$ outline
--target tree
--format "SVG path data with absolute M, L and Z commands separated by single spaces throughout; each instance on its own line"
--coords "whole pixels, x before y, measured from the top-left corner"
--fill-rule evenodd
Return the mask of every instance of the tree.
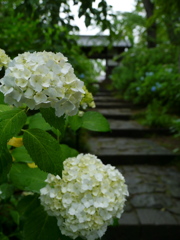
M 148 21 L 147 28 L 147 43 L 149 48 L 156 47 L 156 22 L 154 21 Z M 150 0 L 142 0 L 144 7 L 144 8 L 146 12 L 146 16 L 147 20 L 150 20 L 154 13 L 155 8 L 155 4 Z

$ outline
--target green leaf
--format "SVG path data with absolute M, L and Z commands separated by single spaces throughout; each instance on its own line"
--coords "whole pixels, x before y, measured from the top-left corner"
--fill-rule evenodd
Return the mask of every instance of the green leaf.
M 23 143 L 29 154 L 38 167 L 42 170 L 49 173 L 55 174 L 62 175 L 63 166 L 63 162 L 61 156 L 61 151 L 59 143 L 49 134 L 46 132 L 40 129 L 29 129 L 31 130 L 26 130 L 23 137 Z
M 18 225 L 19 225 L 19 223 L 20 217 L 18 212 L 14 210 L 12 210 L 11 209 L 10 214 L 14 222 Z
M 32 159 L 28 153 L 25 147 L 23 146 L 15 148 L 14 148 L 11 153 L 16 162 L 24 162 L 29 163 L 33 162 Z
M 1 232 L 0 233 L 0 239 L 3 240 L 8 240 L 10 239 Z
M 6 181 L 7 179 L 7 174 L 9 173 L 12 163 L 12 159 L 11 155 L 6 147 L 4 147 L 0 146 L 0 183 L 2 183 Z
M 30 117 L 29 122 L 29 129 L 36 128 L 37 128 L 47 131 L 47 130 L 51 130 L 51 126 L 46 122 L 42 116 L 42 114 L 40 113 L 38 113 Z
M 109 122 L 107 120 L 101 113 L 92 111 L 89 111 L 85 113 L 82 117 L 82 127 L 92 131 L 96 131 L 105 132 L 110 131 Z
M 65 129 L 65 120 L 64 116 L 60 117 L 57 117 L 55 114 L 55 110 L 52 108 L 43 108 L 41 109 L 40 110 L 40 111 L 42 115 L 46 122 L 50 124 L 53 127 L 57 129 L 63 134 Z
M 25 124 L 27 116 L 26 115 L 23 109 L 13 109 L 13 110 L 2 112 L 0 112 L 0 146 L 2 145 L 6 145 L 8 140 L 19 133 L 24 124 Z
M 58 240 L 60 235 L 60 231 L 57 225 L 57 221 L 55 217 L 48 216 L 46 212 L 44 210 L 42 206 L 40 206 L 34 210 L 28 217 L 25 223 L 24 230 L 24 240 Z
M 77 130 L 82 126 L 82 117 L 81 117 L 77 115 L 73 116 L 69 116 L 68 119 L 69 124 L 72 130 L 76 131 Z
M 4 101 L 4 95 L 1 91 L 0 93 L 0 104 L 5 104 Z
M 47 173 L 46 173 L 42 171 L 38 168 L 29 168 L 27 164 L 19 163 L 14 163 L 11 168 L 10 173 L 9 175 L 12 182 L 17 188 L 26 191 L 31 191 L 37 193 L 39 193 L 39 190 L 45 186 L 46 185 L 45 182 L 44 182 L 47 177 Z
M 0 189 L 1 193 L 0 198 L 3 199 L 7 199 L 11 197 L 13 193 L 13 186 L 7 183 L 3 183 L 5 184 L 0 185 Z
M 80 153 L 75 149 L 71 148 L 65 144 L 61 144 L 60 146 L 61 146 L 62 155 L 62 159 L 64 160 L 70 157 L 75 157 Z
M 25 196 L 18 202 L 17 209 L 20 215 L 25 217 L 26 216 L 30 215 L 34 209 L 35 209 L 40 206 L 39 194 L 33 194 L 35 195 L 31 195 Z
M 0 104 L 0 112 L 8 111 L 12 109 L 12 106 L 3 104 Z

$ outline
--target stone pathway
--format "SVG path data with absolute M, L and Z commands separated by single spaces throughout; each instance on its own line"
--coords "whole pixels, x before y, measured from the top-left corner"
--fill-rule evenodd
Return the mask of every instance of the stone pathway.
M 111 96 L 104 93 L 95 97 L 96 105 L 96 110 L 102 113 L 109 120 L 112 132 L 108 133 L 90 133 L 88 140 L 89 152 L 95 154 L 105 163 L 109 163 L 116 166 L 122 173 L 126 180 L 130 194 L 126 204 L 125 210 L 117 226 L 113 226 L 109 228 L 106 234 L 103 238 L 105 240 L 129 240 L 133 239 L 142 240 L 180 240 L 180 171 L 169 164 L 176 156 L 169 150 L 159 145 L 146 137 L 146 135 L 155 131 L 151 129 L 145 128 L 132 120 L 132 110 L 133 106 L 129 103 L 118 101 Z M 159 130 L 159 134 L 165 134 L 165 130 Z

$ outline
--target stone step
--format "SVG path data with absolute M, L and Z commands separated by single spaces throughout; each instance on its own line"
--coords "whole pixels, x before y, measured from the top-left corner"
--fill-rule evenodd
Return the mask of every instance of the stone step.
M 121 166 L 123 165 L 117 167 L 125 178 L 130 195 L 127 199 L 125 210 L 116 226 L 109 227 L 102 240 L 129 240 L 133 239 L 144 240 L 179 240 L 180 232 L 180 193 L 179 189 L 180 183 L 180 172 L 176 167 L 162 166 L 141 165 L 127 166 Z
M 136 138 L 126 138 L 120 137 L 122 138 L 104 137 L 96 137 L 90 136 L 87 140 L 88 151 L 93 154 L 97 155 L 104 163 L 111 163 L 112 165 L 127 164 L 147 164 L 145 163 L 154 164 L 165 164 L 175 159 L 176 155 L 171 152 L 171 151 L 149 139 L 143 138 L 142 139 Z
M 103 95 L 97 96 L 98 95 L 94 96 L 94 101 L 97 102 L 95 101 L 104 102 L 121 102 L 119 101 L 124 102 L 125 102 L 125 101 L 117 99 L 111 96 L 106 96 L 108 95 L 102 96 Z
M 112 92 L 106 91 L 100 91 L 94 95 L 96 96 L 94 97 L 99 96 L 105 96 L 103 97 L 109 96 L 113 97 L 112 94 Z
M 114 109 L 119 108 L 131 108 L 131 109 L 135 107 L 130 103 L 126 102 L 121 102 L 117 101 L 113 102 L 102 102 L 96 101 L 95 103 L 96 105 L 97 111 L 99 107 L 100 109 L 103 108 L 107 109 L 112 108 L 116 108 Z
M 129 120 L 131 119 L 133 115 L 131 110 L 128 108 L 120 108 L 122 109 L 117 108 L 109 109 L 100 108 L 96 109 L 92 109 L 95 111 L 99 112 L 103 115 L 108 119 L 114 119 Z
M 95 136 L 114 137 L 131 137 L 138 138 L 145 137 L 149 136 L 153 134 L 166 135 L 171 135 L 171 133 L 169 129 L 159 128 L 160 129 L 154 128 L 156 129 L 152 128 L 145 127 L 137 123 L 136 121 L 132 120 L 128 120 L 108 119 L 109 125 L 110 123 L 111 132 L 91 132 L 91 135 Z

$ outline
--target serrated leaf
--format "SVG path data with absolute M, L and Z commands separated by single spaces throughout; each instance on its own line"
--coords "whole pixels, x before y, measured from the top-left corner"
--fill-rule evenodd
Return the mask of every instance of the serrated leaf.
M 0 146 L 0 183 L 1 183 L 5 182 L 7 178 L 7 174 L 9 173 L 12 163 L 12 157 L 7 148 Z
M 24 131 L 23 139 L 24 145 L 32 159 L 40 169 L 46 172 L 54 174 L 62 175 L 63 165 L 63 161 L 61 157 L 61 151 L 59 143 L 49 134 L 46 132 L 40 129 L 32 129 Z
M 25 223 L 24 230 L 24 240 L 51 240 L 58 240 L 60 235 L 60 231 L 57 225 L 57 221 L 55 217 L 48 216 L 46 212 L 44 210 L 42 206 L 40 206 L 34 210 L 28 217 Z
M 62 134 L 64 133 L 65 125 L 65 120 L 64 116 L 60 117 L 57 117 L 55 114 L 55 110 L 52 108 L 43 108 L 41 109 L 40 110 L 40 111 L 43 117 L 48 124 L 53 127 L 59 130 Z
M 14 163 L 10 171 L 9 175 L 12 182 L 17 188 L 26 191 L 31 191 L 37 193 L 39 193 L 39 190 L 45 186 L 46 185 L 45 182 L 44 182 L 47 177 L 47 173 L 44 172 L 37 168 L 30 168 L 26 165 L 28 164 L 18 163 Z
M 38 113 L 30 117 L 29 122 L 29 129 L 36 128 L 37 128 L 47 131 L 47 130 L 51 130 L 51 126 L 46 122 L 42 116 L 42 114 L 40 113 Z
M 28 153 L 25 147 L 24 146 L 20 146 L 22 147 L 14 148 L 11 153 L 16 162 L 24 162 L 29 163 L 33 162 L 32 159 Z
M 89 111 L 85 113 L 82 117 L 82 127 L 87 129 L 90 130 L 94 131 L 105 132 L 110 131 L 109 122 L 107 120 L 101 113 L 92 111 Z
M 69 116 L 68 118 L 68 122 L 72 130 L 76 131 L 77 130 L 82 126 L 82 117 L 81 117 L 77 115 L 73 116 Z
M 2 112 L 0 112 L 0 145 L 6 145 L 8 140 L 19 133 L 24 124 L 25 124 L 27 116 L 26 115 L 23 109 L 14 109 L 13 110 Z

